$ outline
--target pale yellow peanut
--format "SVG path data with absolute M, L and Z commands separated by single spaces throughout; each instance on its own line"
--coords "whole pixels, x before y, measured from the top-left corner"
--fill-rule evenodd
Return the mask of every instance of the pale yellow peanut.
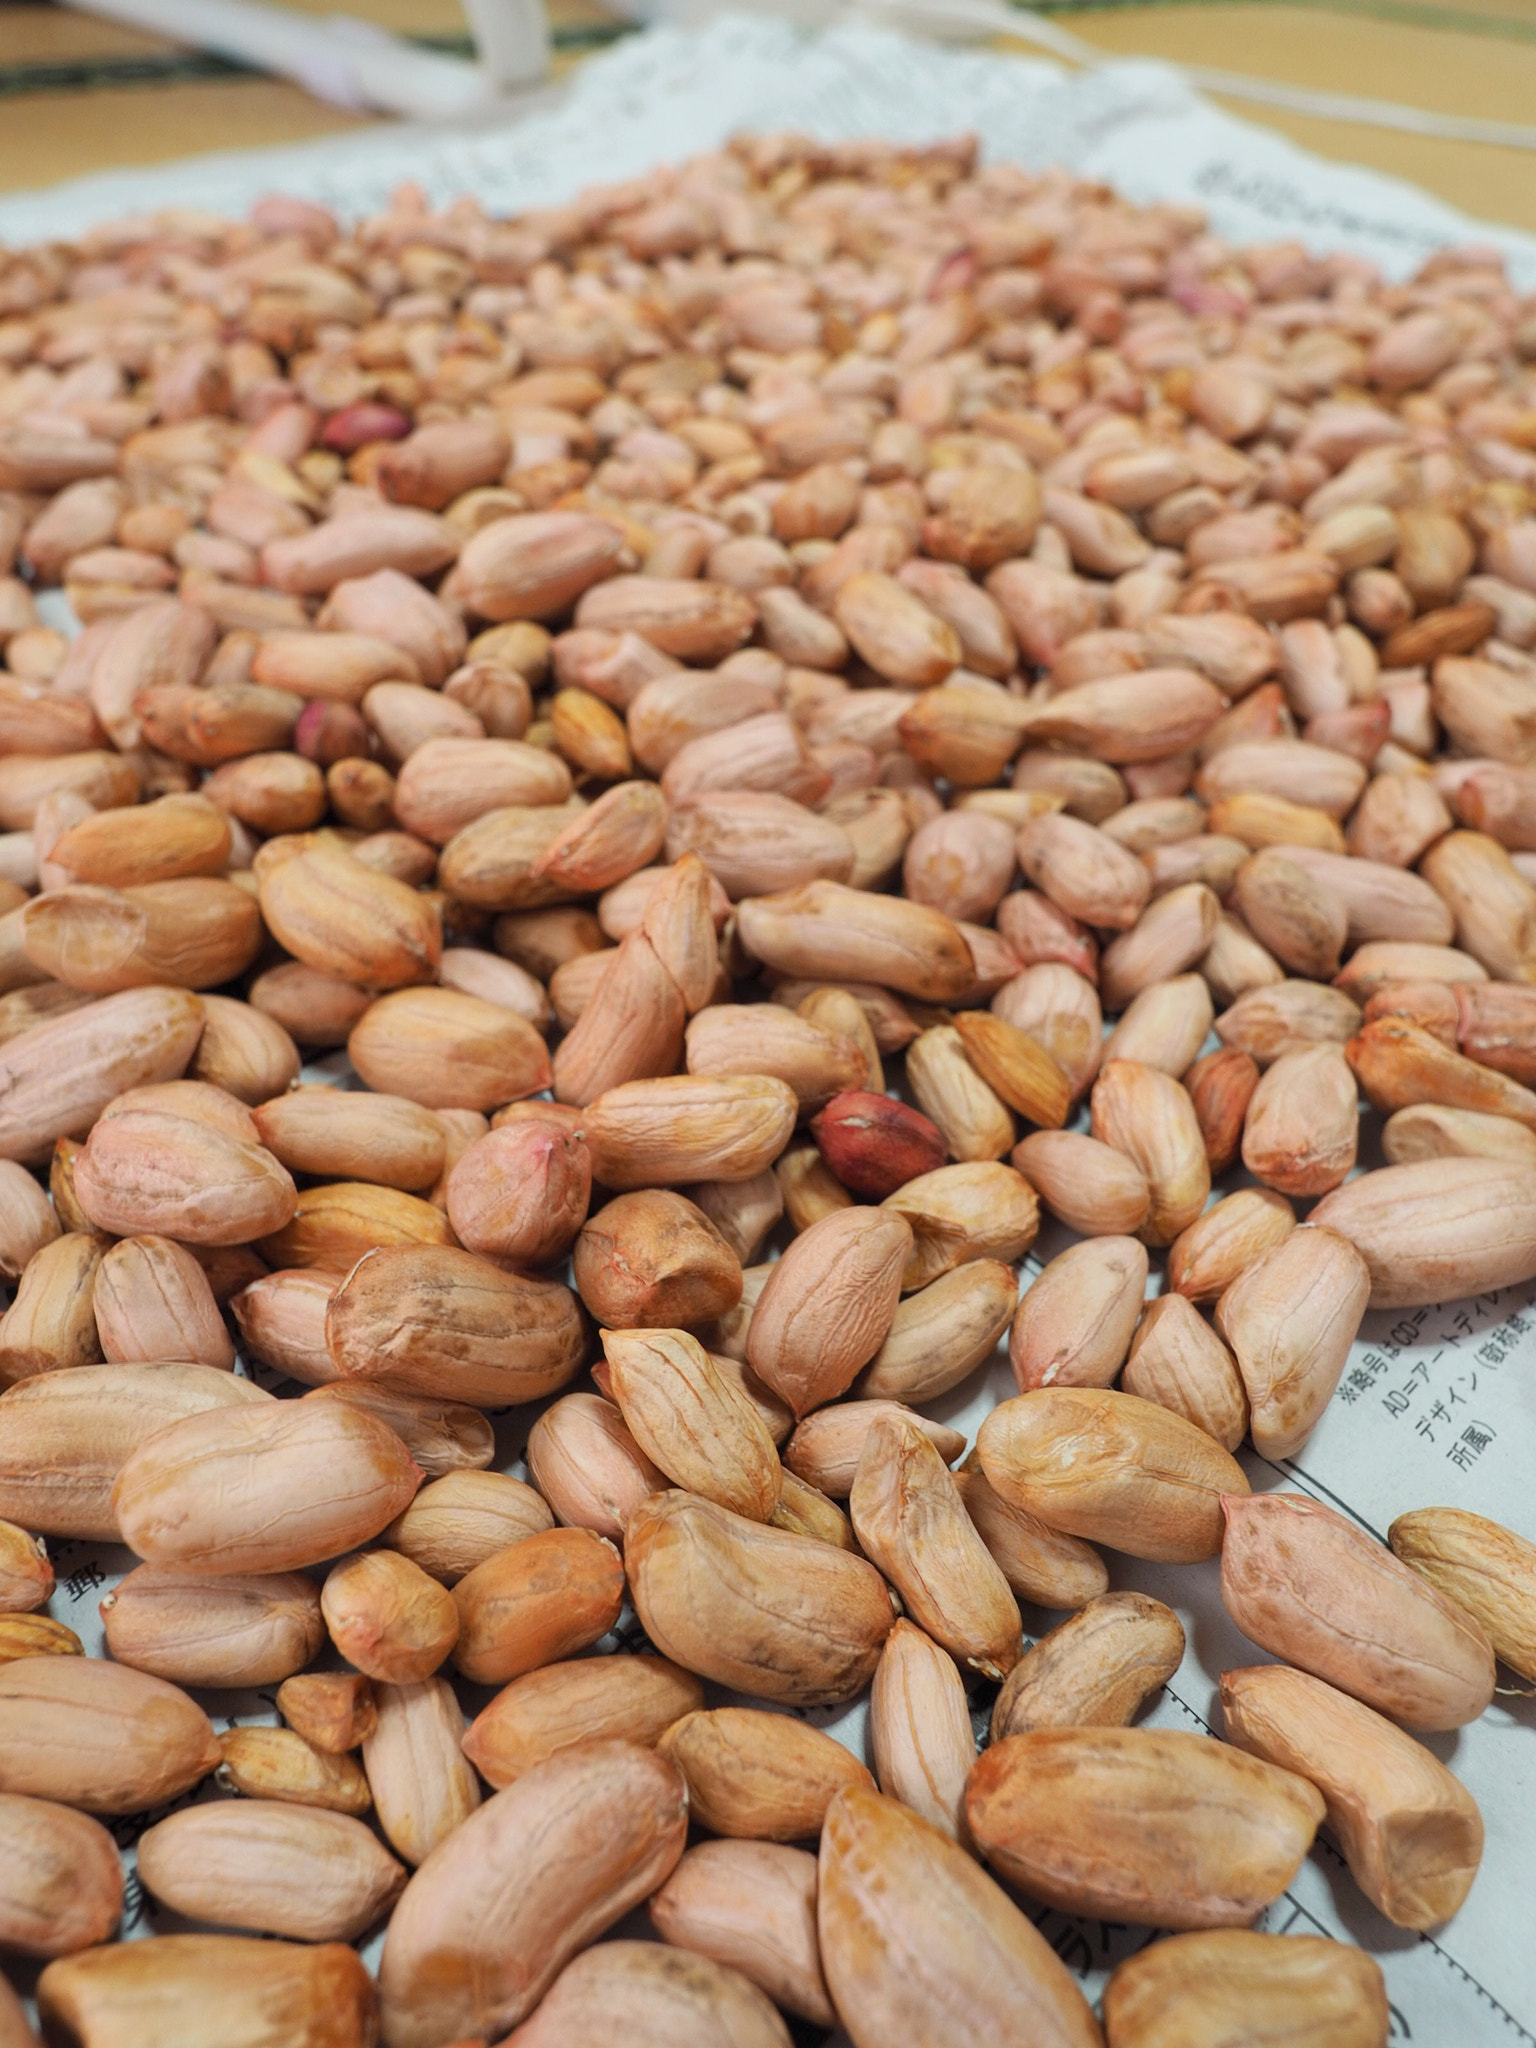
M 481 1469 L 491 1463 L 495 1452 L 494 1430 L 486 1416 L 470 1405 L 412 1394 L 386 1384 L 340 1378 L 314 1391 L 312 1399 L 367 1412 L 396 1432 L 428 1480 L 462 1469 Z
M 1035 1041 L 1067 1077 L 1068 1096 L 1079 1096 L 1098 1072 L 1104 1049 L 1104 1022 L 1095 986 L 1061 961 L 1041 961 L 1006 983 L 994 996 L 991 1013 Z M 1008 1047 L 1028 1063 L 1022 1071 L 1036 1092 L 1030 1099 L 1043 1108 L 1062 1087 L 1052 1073 L 1008 1039 Z M 1041 1070 L 1047 1080 L 1047 1093 L 1037 1094 Z M 955 1016 L 970 1016 L 964 1009 Z M 973 1029 L 973 1042 L 980 1037 Z
M 782 1210 L 797 1237 L 828 1216 L 854 1207 L 853 1197 L 828 1166 L 819 1146 L 813 1142 L 791 1144 L 777 1159 L 772 1170 L 780 1195 Z M 763 1268 L 763 1285 L 772 1269 Z
M 34 1254 L 59 1234 L 61 1225 L 44 1192 L 30 1172 L 12 1160 L 0 1161 L 0 1271 L 8 1280 L 18 1279 Z
M 445 988 L 398 990 L 372 1004 L 348 1037 L 348 1052 L 369 1087 L 400 1094 L 428 1108 L 487 1110 L 549 1086 L 548 1051 L 537 1031 L 513 1011 L 460 991 Z
M 310 967 L 341 974 L 365 987 L 388 988 L 430 977 L 442 952 L 440 925 L 428 901 L 402 883 L 366 868 L 340 845 L 322 838 L 294 846 L 286 857 L 273 861 L 261 874 L 262 915 L 285 948 Z
M 779 1459 L 769 1430 L 754 1406 L 716 1367 L 704 1348 L 683 1329 L 603 1330 L 602 1339 L 612 1393 L 637 1444 L 672 1483 L 755 1520 L 768 1520 L 777 1501 L 780 1483 Z
M 0 1613 L 9 1614 L 27 1613 L 44 1605 L 54 1592 L 55 1578 L 44 1540 L 9 1522 L 0 1522 Z
M 744 1266 L 752 1263 L 760 1253 L 767 1237 L 784 1213 L 784 1199 L 774 1172 L 766 1169 L 744 1182 L 705 1181 L 695 1184 L 688 1192 L 691 1200 L 713 1224 Z
M 84 1647 L 78 1635 L 61 1623 L 39 1613 L 0 1613 L 0 1663 L 8 1663 L 27 1658 L 47 1656 L 84 1656 Z
M 457 1468 L 424 1485 L 403 1513 L 387 1526 L 381 1538 L 443 1583 L 452 1584 L 488 1556 L 526 1535 L 553 1526 L 553 1512 L 533 1487 L 506 1474 Z
M 786 1466 L 781 1476 L 780 1497 L 769 1520 L 769 1526 L 787 1533 L 809 1537 L 849 1551 L 859 1548 L 847 1515 L 823 1490 L 803 1479 Z
M 1423 875 L 1452 911 L 1457 944 L 1498 979 L 1525 982 L 1536 978 L 1536 889 L 1517 872 L 1504 848 L 1485 834 L 1457 831 L 1444 836 L 1423 858 Z
M 1536 1546 L 1495 1522 L 1465 1510 L 1450 1508 L 1425 1508 L 1396 1517 L 1387 1535 L 1394 1554 L 1469 1614 L 1484 1629 L 1498 1656 L 1523 1677 L 1531 1677 L 1536 1658 L 1532 1595 L 1536 1588 Z
M 1251 989 L 1266 987 L 1284 981 L 1284 969 L 1233 912 L 1223 911 L 1210 946 L 1197 965 L 1210 990 L 1215 1003 L 1232 1005 Z
M 815 978 L 853 977 L 873 981 L 924 1000 L 943 1001 L 964 993 L 974 974 L 969 951 L 951 920 L 928 907 L 820 880 L 773 896 L 745 899 L 738 908 L 738 932 L 750 955 L 785 974 Z
M 991 1486 L 974 1451 L 955 1475 L 966 1509 L 987 1547 L 1018 1597 L 1048 1607 L 1076 1608 L 1105 1590 L 1109 1579 L 1103 1561 L 1090 1545 L 1055 1529 L 1036 1516 L 1008 1501 Z
M 909 813 L 897 790 L 875 789 L 850 791 L 827 799 L 822 815 L 841 830 L 853 851 L 853 864 L 846 879 L 854 889 L 870 889 L 888 878 L 896 869 L 912 829 Z M 826 879 L 840 880 L 836 872 L 830 872 Z
M 225 1089 L 249 1105 L 262 1102 L 288 1088 L 298 1077 L 301 1060 L 296 1043 L 279 1022 L 248 1003 L 205 992 L 201 998 L 205 1015 L 204 1030 L 188 1072 L 191 1077 Z
M 376 1094 L 362 1095 L 311 1085 L 258 1105 L 255 1119 L 264 1145 L 291 1171 L 338 1179 L 375 1181 L 413 1191 L 431 1186 L 442 1169 L 444 1143 L 442 1128 L 432 1113 L 403 1098 Z
M 1506 1116 L 1422 1102 L 1399 1109 L 1385 1119 L 1381 1135 L 1382 1153 L 1388 1164 L 1401 1165 L 1429 1159 L 1451 1157 L 1479 1157 L 1536 1165 L 1536 1132 Z
M 1183 1074 L 1199 1052 L 1212 1026 L 1214 1010 L 1207 984 L 1200 974 L 1183 974 L 1145 988 L 1133 997 L 1105 1047 L 1106 1060 L 1125 1059 L 1151 1066 L 1176 1077 Z
M 1073 1090 L 1073 1077 L 1053 1055 L 1051 1048 L 1004 1016 L 976 1009 L 957 1012 L 955 1028 L 964 1054 L 983 1081 L 1007 1105 L 1038 1125 L 1056 1128 L 1066 1121 Z M 997 1152 L 973 1152 L 955 1157 L 997 1157 Z
M 865 1060 L 865 1072 L 862 1085 L 882 1093 L 885 1083 L 879 1048 L 870 1022 L 858 997 L 845 988 L 823 985 L 802 996 L 797 1005 L 798 1014 L 832 1032 L 848 1038 L 860 1048 Z

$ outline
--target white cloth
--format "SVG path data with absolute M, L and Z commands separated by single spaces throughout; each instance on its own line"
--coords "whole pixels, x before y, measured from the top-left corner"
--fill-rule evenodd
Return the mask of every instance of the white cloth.
M 67 235 L 107 218 L 173 204 L 239 212 L 265 191 L 293 189 L 351 214 L 380 205 L 394 184 L 409 176 L 441 202 L 470 191 L 497 212 L 563 201 L 591 182 L 615 180 L 718 143 L 737 130 L 793 127 L 828 139 L 880 135 L 916 142 L 974 128 L 989 154 L 1041 167 L 1055 163 L 1112 182 L 1135 201 L 1174 200 L 1203 205 L 1217 231 L 1240 243 L 1297 237 L 1316 249 L 1353 248 L 1400 277 L 1444 243 L 1474 239 L 1503 249 L 1521 289 L 1536 289 L 1536 236 L 1476 222 L 1403 181 L 1316 157 L 1214 107 L 1165 64 L 1142 60 L 1111 63 L 1078 75 L 1042 59 L 938 47 L 872 27 L 844 26 L 813 37 L 782 21 L 727 14 L 697 33 L 656 27 L 583 64 L 558 100 L 512 120 L 465 130 L 392 125 L 302 145 L 217 155 L 141 170 L 106 173 L 0 199 L 0 237 L 12 244 Z

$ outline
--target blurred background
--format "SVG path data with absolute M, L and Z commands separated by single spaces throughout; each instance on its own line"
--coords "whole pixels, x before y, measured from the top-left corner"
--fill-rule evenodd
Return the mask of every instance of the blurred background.
M 1155 56 L 1335 93 L 1356 94 L 1444 114 L 1519 123 L 1536 119 L 1536 0 L 1113 0 L 1110 5 L 1043 0 L 1040 9 L 1107 54 Z M 352 113 L 311 96 L 300 87 L 194 48 L 42 0 L 0 0 L 0 190 L 16 190 L 114 166 L 159 163 L 211 150 L 250 147 L 331 133 L 383 117 Z M 1473 215 L 1536 230 L 1536 153 L 1486 142 L 1444 139 L 1231 101 L 1231 111 L 1274 128 L 1325 157 L 1361 163 L 1411 179 Z M 474 45 L 459 0 L 341 0 L 348 12 L 444 54 L 471 55 Z M 555 77 L 628 31 L 628 23 L 597 0 L 548 0 Z M 289 0 L 316 18 L 333 13 L 338 0 Z

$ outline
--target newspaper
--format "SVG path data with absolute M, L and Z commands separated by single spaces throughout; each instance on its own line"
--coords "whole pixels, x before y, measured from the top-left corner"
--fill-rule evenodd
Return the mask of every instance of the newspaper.
M 1316 248 L 1351 247 L 1401 276 L 1447 240 L 1496 244 L 1522 289 L 1536 289 L 1536 237 L 1473 222 L 1401 181 L 1320 160 L 1209 105 L 1165 65 L 1128 61 L 1074 77 L 1041 60 L 939 49 L 871 28 L 838 28 L 816 39 L 762 18 L 725 17 L 697 34 L 655 29 L 584 65 L 565 95 L 514 124 L 465 134 L 389 126 L 319 143 L 92 178 L 0 201 L 0 236 L 13 243 L 72 234 L 100 220 L 175 204 L 238 212 L 264 191 L 295 190 L 350 214 L 380 205 L 403 176 L 443 203 L 468 190 L 496 212 L 561 201 L 595 179 L 614 180 L 718 142 L 737 130 L 791 126 L 829 138 L 881 134 L 914 141 L 972 128 L 990 155 L 1042 166 L 1056 162 L 1115 183 L 1132 198 L 1197 202 L 1234 242 L 1295 237 Z M 1336 1397 L 1298 1459 L 1278 1466 L 1244 1453 L 1255 1489 L 1299 1490 L 1331 1503 L 1381 1538 L 1396 1514 L 1425 1505 L 1468 1506 L 1536 1538 L 1536 1508 L 1527 1476 L 1536 1442 L 1536 1290 L 1527 1287 L 1445 1307 L 1367 1316 Z M 1391 1928 L 1361 1897 L 1326 1832 L 1260 1926 L 1358 1941 L 1382 1962 L 1393 2010 L 1392 2041 L 1444 2048 L 1536 2048 L 1536 1990 L 1528 1843 L 1536 1812 L 1536 1699 L 1509 1691 L 1470 1729 L 1425 1739 L 1477 1797 L 1488 1829 L 1483 1867 L 1464 1909 L 1430 1937 Z M 1219 1730 L 1219 1673 L 1263 1658 L 1223 1613 L 1216 1564 L 1170 1569 L 1111 1557 L 1111 1583 L 1157 1594 L 1181 1614 L 1190 1646 L 1183 1665 L 1146 1716 L 1150 1725 Z M 134 1560 L 107 1545 L 54 1543 L 59 1586 L 52 1610 L 101 1654 L 100 1601 Z M 1109 1969 L 1150 1933 L 1035 1911 L 1041 1926 L 1096 1999 Z M 1014 1389 L 1001 1354 L 931 1412 L 973 1437 L 985 1413 Z M 199 1695 L 218 1726 L 277 1718 L 272 1692 Z M 186 1925 L 144 1895 L 131 1874 L 124 1928 L 130 1938 Z M 518 1473 L 532 1410 L 498 1417 L 498 1466 Z M 863 1755 L 865 1709 L 807 1715 Z M 1026 1266 L 1022 1285 L 1070 1238 L 1052 1224 Z M 112 1824 L 128 1860 L 153 1813 Z M 628 1613 L 606 1649 L 633 1650 L 643 1639 Z M 991 1705 L 985 1688 L 975 1698 L 978 1737 Z M 1031 1636 L 1060 1618 L 1026 1611 Z M 463 1686 L 470 1713 L 491 1695 Z M 307 1079 L 341 1079 L 333 1061 Z M 262 1368 L 241 1366 L 266 1385 L 281 1384 Z M 376 1961 L 377 1938 L 359 1945 Z

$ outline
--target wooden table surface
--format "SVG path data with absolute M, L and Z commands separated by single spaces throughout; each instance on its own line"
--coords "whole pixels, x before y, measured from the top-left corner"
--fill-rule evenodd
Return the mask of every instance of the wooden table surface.
M 1313 88 L 1370 96 L 1447 113 L 1530 123 L 1536 119 L 1536 0 L 1185 0 L 1120 0 L 1120 4 L 1081 7 L 1047 2 L 1065 26 L 1107 52 L 1192 62 Z M 115 166 L 158 163 L 217 149 L 244 148 L 342 131 L 366 119 L 323 104 L 288 83 L 248 73 L 127 28 L 31 0 L 0 0 L 0 191 L 33 186 Z M 1325 157 L 1365 164 L 1411 179 L 1473 215 L 1536 230 L 1536 152 L 1423 139 L 1368 126 L 1338 123 L 1233 101 L 1231 110 L 1282 132 Z M 468 51 L 468 35 L 459 0 L 290 0 L 317 13 L 345 10 L 443 48 Z M 599 0 L 551 0 L 558 68 L 565 68 L 621 31 Z

